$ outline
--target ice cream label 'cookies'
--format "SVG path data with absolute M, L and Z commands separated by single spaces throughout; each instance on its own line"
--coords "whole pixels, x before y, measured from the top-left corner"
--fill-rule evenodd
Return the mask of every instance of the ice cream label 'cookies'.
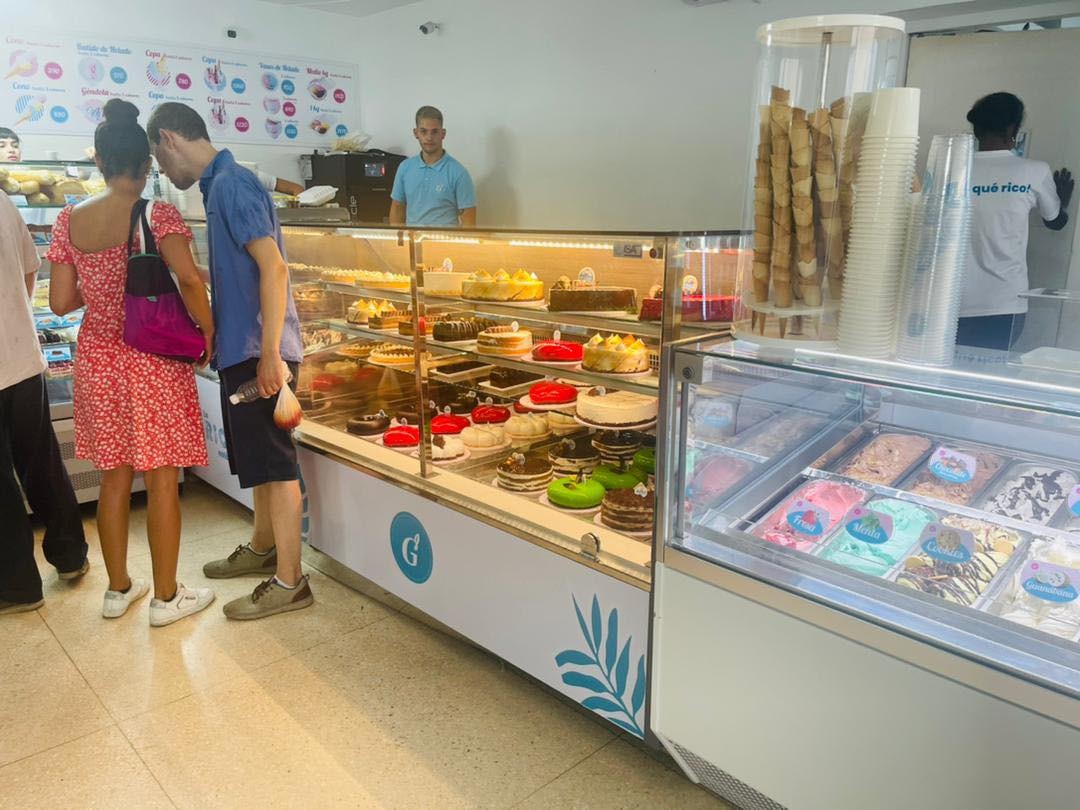
M 786 517 L 787 522 L 796 532 L 813 537 L 820 537 L 824 532 L 826 527 L 831 526 L 831 519 L 829 513 L 820 507 L 804 500 L 797 500 L 791 506 Z
M 1025 566 L 1022 576 L 1022 586 L 1027 593 L 1036 598 L 1049 602 L 1066 603 L 1075 601 L 1080 595 L 1074 583 L 1080 583 L 1080 571 L 1043 562 L 1033 561 Z
M 856 506 L 845 516 L 844 523 L 845 529 L 854 539 L 876 545 L 886 543 L 893 535 L 893 521 L 891 516 L 862 506 Z
M 960 484 L 968 483 L 974 478 L 978 464 L 976 458 L 949 447 L 940 447 L 931 457 L 928 463 L 928 467 L 931 473 L 938 478 L 949 483 Z
M 947 563 L 960 564 L 968 562 L 972 559 L 975 549 L 975 540 L 973 534 L 969 531 L 947 526 L 934 522 L 926 527 L 920 539 L 919 544 L 923 551 L 932 559 Z

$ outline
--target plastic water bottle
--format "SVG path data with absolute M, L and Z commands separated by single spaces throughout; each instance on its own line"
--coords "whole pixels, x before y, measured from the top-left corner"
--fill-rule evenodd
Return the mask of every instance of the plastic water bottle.
M 257 378 L 253 378 L 240 386 L 229 398 L 230 403 L 234 405 L 253 402 L 262 398 L 259 392 L 258 382 Z M 292 375 L 290 370 L 286 366 L 285 373 L 285 384 L 288 385 L 292 380 Z

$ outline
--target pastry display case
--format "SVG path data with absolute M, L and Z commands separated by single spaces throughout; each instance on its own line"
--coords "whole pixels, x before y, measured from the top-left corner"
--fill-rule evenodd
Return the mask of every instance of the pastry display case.
M 300 442 L 370 468 L 488 522 L 495 523 L 639 583 L 648 582 L 655 508 L 654 471 L 661 346 L 685 333 L 723 335 L 729 328 L 738 255 L 738 234 L 691 235 L 466 231 L 323 226 L 284 225 L 294 295 L 306 349 L 297 390 L 306 416 L 297 434 Z
M 654 647 L 662 653 L 653 677 L 673 689 L 654 694 L 654 727 L 692 774 L 709 762 L 724 772 L 714 789 L 729 797 L 747 789 L 740 806 L 786 805 L 800 791 L 801 806 L 891 806 L 873 780 L 887 771 L 925 773 L 944 736 L 956 773 L 989 751 L 978 727 L 1005 722 L 1034 747 L 1080 743 L 1080 377 L 1061 370 L 1051 379 L 1026 375 L 1022 367 L 1002 364 L 993 376 L 981 365 L 935 370 L 801 349 L 779 352 L 741 341 L 705 344 L 691 341 L 670 349 L 671 384 L 663 393 L 659 498 L 661 508 L 656 577 Z M 779 781 L 749 762 L 756 748 L 735 756 L 722 741 L 697 738 L 690 721 L 707 725 L 712 710 L 737 728 L 740 716 L 728 714 L 733 699 L 752 707 L 758 699 L 784 719 L 789 745 L 822 733 L 807 719 L 844 712 L 827 734 L 852 750 L 873 749 L 875 763 L 850 784 L 850 805 L 821 788 L 849 778 L 818 735 L 816 754 Z M 737 661 L 706 699 L 678 677 L 718 659 Z M 1013 769 L 1007 796 L 1027 787 L 1049 807 L 1066 800 L 1022 768 Z M 958 794 L 954 783 L 939 797 L 939 806 L 1011 806 L 987 788 L 987 802 Z M 854 718 L 851 706 L 876 693 L 875 724 L 894 730 L 884 738 Z M 799 673 L 783 695 L 764 693 L 777 685 L 761 671 Z M 733 607 L 742 607 L 739 630 L 721 617 Z M 812 712 L 794 704 L 808 699 L 803 686 L 814 693 Z M 688 608 L 694 599 L 711 612 L 703 617 Z M 730 699 L 715 694 L 737 684 L 740 692 Z

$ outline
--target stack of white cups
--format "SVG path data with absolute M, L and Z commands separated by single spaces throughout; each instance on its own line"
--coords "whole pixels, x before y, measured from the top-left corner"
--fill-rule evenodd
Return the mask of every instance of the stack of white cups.
M 873 92 L 865 134 L 862 141 L 856 173 L 851 231 L 847 250 L 838 340 L 840 351 L 875 358 L 887 358 L 893 355 L 897 319 L 898 299 L 908 227 L 911 190 L 918 144 L 919 92 L 918 88 L 893 88 Z
M 900 302 L 900 314 L 897 328 L 896 355 L 899 360 L 927 365 L 946 366 L 952 363 L 967 258 L 970 246 L 971 206 L 970 177 L 975 144 L 972 134 L 933 136 L 922 191 L 916 198 L 912 209 Z

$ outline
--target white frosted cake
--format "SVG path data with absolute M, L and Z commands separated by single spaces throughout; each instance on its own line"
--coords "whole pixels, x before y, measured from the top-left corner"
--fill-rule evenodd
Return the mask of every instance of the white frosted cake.
M 657 418 L 658 410 L 658 402 L 656 398 L 624 391 L 607 391 L 602 388 L 592 388 L 579 394 L 577 401 L 577 415 L 582 419 L 593 424 L 615 428 L 648 422 Z

